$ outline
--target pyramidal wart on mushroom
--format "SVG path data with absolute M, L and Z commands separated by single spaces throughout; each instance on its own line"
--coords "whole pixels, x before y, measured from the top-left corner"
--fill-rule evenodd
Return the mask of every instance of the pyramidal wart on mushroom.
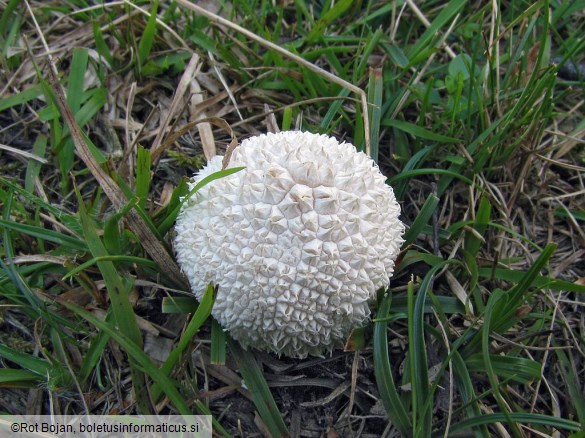
M 353 328 L 364 324 L 370 316 L 369 306 L 379 289 L 387 287 L 403 240 L 404 226 L 399 219 L 400 209 L 393 192 L 373 160 L 349 143 L 341 143 L 332 137 L 305 132 L 291 131 L 246 138 L 233 152 L 228 167 L 246 166 L 244 170 L 209 183 L 184 202 L 176 224 L 175 248 L 179 264 L 187 276 L 197 298 L 201 299 L 209 282 L 218 287 L 212 315 L 241 344 L 297 358 L 328 353 L 344 343 Z M 205 177 L 222 169 L 222 156 L 215 156 L 189 183 L 191 189 Z

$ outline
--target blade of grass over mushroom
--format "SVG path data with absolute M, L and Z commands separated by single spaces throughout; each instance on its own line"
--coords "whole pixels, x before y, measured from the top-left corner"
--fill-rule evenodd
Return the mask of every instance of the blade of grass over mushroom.
M 235 341 L 228 336 L 228 345 L 238 364 L 245 384 L 251 394 L 258 413 L 273 437 L 288 437 L 289 433 L 262 372 L 253 354 L 249 351 L 245 350 Z
M 384 407 L 389 418 L 403 436 L 409 436 L 412 432 L 412 424 L 410 418 L 397 390 L 392 373 L 392 369 L 389 360 L 387 329 L 389 323 L 385 320 L 389 313 L 392 299 L 390 294 L 385 294 L 378 308 L 378 311 L 376 316 L 377 320 L 374 324 L 374 371 L 378 388 Z
M 204 186 L 217 179 L 231 175 L 244 169 L 243 167 L 235 167 L 221 170 L 208 175 L 199 182 L 187 193 L 167 216 L 159 226 L 158 228 L 160 235 L 165 235 L 174 224 L 182 206 L 185 202 Z
M 125 281 L 120 277 L 114 264 L 110 261 L 96 261 L 105 281 L 116 325 L 138 348 L 142 349 L 143 341 L 129 297 L 130 292 L 133 286 L 131 281 Z M 96 227 L 89 217 L 82 199 L 79 194 L 79 213 L 86 241 L 89 249 L 96 259 L 108 256 L 106 250 L 96 232 Z M 154 408 L 150 405 L 146 380 L 143 372 L 135 362 L 131 360 L 132 381 L 138 406 L 141 413 L 146 414 L 154 412 Z
M 361 163 L 351 158 L 360 156 L 352 143 L 340 143 L 338 139 L 309 132 L 288 131 L 251 137 L 243 141 L 232 161 L 233 165 L 247 166 L 245 171 L 215 182 L 213 188 L 200 192 L 196 202 L 185 203 L 183 212 L 177 219 L 175 243 L 178 261 L 187 271 L 196 295 L 200 297 L 205 281 L 223 284 L 218 304 L 225 329 L 234 331 L 242 343 L 279 354 L 302 358 L 309 354 L 321 354 L 333 346 L 333 341 L 345 342 L 352 328 L 359 323 L 354 316 L 362 313 L 354 302 L 354 312 L 345 313 L 335 320 L 340 331 L 333 331 L 326 318 L 317 318 L 309 325 L 301 324 L 295 331 L 286 330 L 287 324 L 297 324 L 298 313 L 311 315 L 314 309 L 302 300 L 291 297 L 290 304 L 295 312 L 285 311 L 282 304 L 278 304 L 273 313 L 262 320 L 228 304 L 244 295 L 269 297 L 275 288 L 294 291 L 297 286 L 306 287 L 301 279 L 307 275 L 301 258 L 296 255 L 292 266 L 298 264 L 299 275 L 280 279 L 277 286 L 272 272 L 274 265 L 267 271 L 261 258 L 253 258 L 245 264 L 233 264 L 217 257 L 217 246 L 225 247 L 221 242 L 230 242 L 231 253 L 248 253 L 251 247 L 247 239 L 240 239 L 237 235 L 242 229 L 248 227 L 245 217 L 250 202 L 255 203 L 244 190 L 235 192 L 232 187 L 250 182 L 250 176 L 270 172 L 274 164 L 281 165 L 283 155 L 293 181 L 305 184 L 309 177 L 312 185 L 334 183 L 330 176 L 343 175 L 350 169 L 351 178 L 335 182 L 335 190 L 355 191 L 350 181 L 373 175 L 377 180 L 369 183 L 368 191 L 379 190 L 378 210 L 384 212 L 372 223 L 380 223 L 387 230 L 381 240 L 369 243 L 378 249 L 379 258 L 389 272 L 393 268 L 390 261 L 396 258 L 404 227 L 398 218 L 398 207 L 391 189 L 386 185 L 379 169 L 370 158 L 361 157 Z M 262 211 L 275 211 L 274 206 L 288 212 L 288 199 L 279 195 L 265 199 L 266 208 L 255 206 L 255 214 L 262 215 Z M 277 232 L 294 244 L 297 236 L 303 240 L 303 228 L 296 228 L 279 219 Z M 321 248 L 311 244 L 300 250 L 315 258 L 314 266 L 321 270 L 326 269 L 330 259 L 321 259 Z M 231 279 L 237 279 L 241 275 L 251 275 L 257 278 L 267 277 L 259 289 L 252 284 L 237 282 L 231 285 Z M 194 186 L 203 177 L 220 168 L 219 159 L 207 164 L 204 170 L 190 181 Z M 381 288 L 388 285 L 388 276 L 382 273 L 371 275 Z M 326 315 L 338 314 L 338 305 L 327 304 L 319 311 Z M 328 170 L 309 176 L 316 164 L 309 166 L 303 155 Z M 283 240 L 273 243 L 278 250 L 286 253 L 292 248 Z M 348 287 L 354 280 L 353 276 L 332 274 Z M 315 199 L 325 199 L 324 206 L 329 204 L 329 196 L 316 189 Z M 321 222 L 312 220 L 307 229 L 327 228 Z M 274 178 L 270 177 L 263 183 L 266 191 L 272 191 Z M 315 200 L 315 218 L 326 212 L 321 209 Z M 231 193 L 230 198 L 217 198 L 217 192 Z M 234 211 L 233 215 L 215 214 L 225 210 Z M 327 295 L 327 289 L 318 288 L 315 292 Z M 199 235 L 206 235 L 207 239 L 193 239 Z M 257 157 L 260 152 L 266 158 L 259 161 Z M 364 226 L 362 232 L 365 238 L 369 234 Z M 295 168 L 305 169 L 300 175 Z M 213 212 L 210 217 L 200 212 Z M 205 280 L 197 273 L 205 273 Z M 344 255 L 343 260 L 349 260 L 349 256 Z M 372 218 L 364 216 L 364 222 Z M 244 216 L 238 214 L 243 209 Z

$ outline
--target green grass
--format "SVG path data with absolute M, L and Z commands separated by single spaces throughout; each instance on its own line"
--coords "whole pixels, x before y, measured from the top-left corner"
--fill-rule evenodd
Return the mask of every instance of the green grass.
M 585 170 L 583 91 L 585 80 L 576 67 L 585 64 L 583 2 L 511 1 L 495 11 L 492 3 L 446 2 L 407 2 L 297 1 L 239 0 L 219 3 L 213 14 L 191 9 L 185 0 L 152 3 L 29 2 L 37 27 L 24 2 L 10 0 L 0 10 L 0 76 L 0 234 L 0 413 L 21 414 L 32 408 L 45 412 L 57 403 L 62 413 L 152 413 L 158 411 L 213 414 L 215 431 L 222 436 L 310 434 L 432 436 L 578 436 L 585 423 L 585 334 L 582 322 L 584 283 L 583 185 Z M 188 189 L 185 180 L 212 150 L 200 114 L 207 116 L 217 150 L 275 124 L 346 138 L 375 159 L 400 200 L 407 229 L 404 250 L 391 283 L 374 307 L 372 324 L 353 334 L 359 361 L 339 350 L 326 359 L 291 360 L 243 350 L 210 318 L 214 292 L 211 286 L 200 304 L 192 298 L 172 253 L 172 227 Z M 229 169 L 207 177 L 200 186 L 241 169 Z M 190 92 L 201 89 L 203 99 L 191 106 Z M 52 65 L 43 54 L 45 42 L 52 51 Z M 184 71 L 195 72 L 196 88 Z

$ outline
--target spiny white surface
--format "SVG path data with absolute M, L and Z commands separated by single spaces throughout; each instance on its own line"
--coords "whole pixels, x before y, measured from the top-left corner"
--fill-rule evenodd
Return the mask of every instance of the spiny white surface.
M 200 300 L 209 283 L 219 286 L 212 314 L 222 326 L 245 347 L 251 346 L 289 356 L 303 358 L 308 354 L 321 355 L 343 344 L 353 328 L 364 323 L 370 315 L 369 305 L 378 289 L 387 287 L 403 240 L 404 226 L 399 220 L 400 208 L 393 193 L 373 160 L 350 144 L 338 142 L 335 138 L 303 132 L 291 131 L 262 135 L 244 140 L 234 151 L 228 167 L 246 166 L 244 170 L 209 183 L 184 203 L 177 220 L 175 246 L 178 262 L 189 279 L 196 297 Z M 189 182 L 190 190 L 205 177 L 221 169 L 223 157 L 216 156 Z

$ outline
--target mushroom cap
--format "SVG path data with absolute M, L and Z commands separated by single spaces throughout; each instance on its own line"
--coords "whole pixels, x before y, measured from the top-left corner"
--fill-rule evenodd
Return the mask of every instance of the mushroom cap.
M 184 202 L 176 223 L 175 248 L 178 262 L 186 275 L 197 298 L 201 299 L 209 282 L 218 287 L 212 314 L 221 325 L 246 348 L 250 346 L 302 359 L 308 355 L 322 355 L 343 344 L 352 329 L 365 323 L 370 315 L 369 305 L 379 289 L 387 287 L 403 240 L 404 226 L 399 219 L 400 209 L 393 192 L 373 160 L 349 143 L 340 143 L 332 137 L 304 132 L 290 131 L 247 138 L 234 151 L 228 167 L 246 166 L 240 172 L 212 181 Z M 190 190 L 205 177 L 222 169 L 222 156 L 216 156 L 189 181 Z

